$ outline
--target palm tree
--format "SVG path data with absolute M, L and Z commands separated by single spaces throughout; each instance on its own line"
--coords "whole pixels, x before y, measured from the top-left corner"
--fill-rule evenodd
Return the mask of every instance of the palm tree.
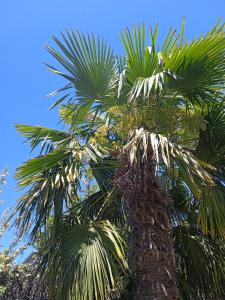
M 197 236 L 199 249 L 207 255 L 215 249 L 213 239 L 217 238 L 222 250 L 224 246 L 220 239 L 224 236 L 225 207 L 224 198 L 224 145 L 220 140 L 224 133 L 225 38 L 224 27 L 219 21 L 210 32 L 190 42 L 184 42 L 184 24 L 180 34 L 170 29 L 161 47 L 157 43 L 158 27 L 149 31 L 150 41 L 148 46 L 145 26 L 133 28 L 132 32 L 127 29 L 121 36 L 125 52 L 125 56 L 117 56 L 102 39 L 71 32 L 62 35 L 63 42 L 53 37 L 60 51 L 48 47 L 49 51 L 67 72 L 49 66 L 51 71 L 67 79 L 67 85 L 52 94 L 65 93 L 52 107 L 67 101 L 60 109 L 60 114 L 67 130 L 63 132 L 47 128 L 18 125 L 18 129 L 31 143 L 32 149 L 42 143 L 41 155 L 23 164 L 17 171 L 19 186 L 29 188 L 18 203 L 15 212 L 20 212 L 17 221 L 21 234 L 31 233 L 31 238 L 35 241 L 42 237 L 47 245 L 40 265 L 43 270 L 47 268 L 53 292 L 57 281 L 57 298 L 62 299 L 106 299 L 115 284 L 114 278 L 126 269 L 123 241 L 119 229 L 128 228 L 128 263 L 131 276 L 131 291 L 128 299 L 179 299 L 172 231 L 174 227 L 176 253 L 195 247 L 197 243 L 190 244 L 190 236 Z M 171 198 L 180 183 L 185 191 L 188 205 L 185 209 L 174 212 Z M 182 280 L 191 281 L 189 261 L 196 266 L 196 260 L 182 258 L 177 260 L 177 268 L 186 265 Z M 195 291 L 195 297 L 204 297 L 206 284 L 201 274 L 196 280 L 199 290 Z M 222 281 L 222 270 L 219 275 L 213 277 L 213 287 Z M 206 273 L 215 268 L 215 258 L 209 255 L 211 264 Z M 188 242 L 188 247 L 182 248 L 179 236 Z M 205 149 L 206 145 L 212 147 L 215 155 Z M 216 265 L 222 256 L 217 252 Z M 213 131 L 208 120 L 215 122 Z M 214 294 L 218 296 L 218 287 Z

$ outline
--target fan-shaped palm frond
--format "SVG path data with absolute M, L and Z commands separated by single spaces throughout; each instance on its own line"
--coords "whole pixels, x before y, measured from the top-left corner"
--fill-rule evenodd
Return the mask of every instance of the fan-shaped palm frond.
M 206 299 L 206 297 L 210 297 L 213 299 L 221 299 L 224 297 L 225 289 L 225 271 L 224 259 L 225 249 L 223 240 L 213 240 L 206 236 L 202 235 L 198 227 L 191 225 L 186 222 L 186 224 L 181 225 L 174 229 L 175 242 L 175 246 L 178 262 L 178 280 L 183 299 Z
M 112 98 L 117 91 L 118 73 L 117 61 L 116 61 L 112 50 L 107 45 L 105 41 L 99 38 L 95 38 L 94 35 L 85 37 L 84 35 L 78 32 L 75 34 L 72 30 L 70 33 L 68 30 L 66 35 L 62 34 L 63 43 L 55 37 L 52 37 L 62 52 L 62 54 L 51 47 L 48 47 L 48 50 L 66 70 L 69 74 L 64 73 L 50 66 L 51 71 L 64 77 L 72 83 L 76 90 L 76 95 L 78 99 L 93 100 L 98 100 L 106 98 Z
M 173 221 L 173 233 L 177 264 L 177 276 L 182 299 L 187 300 L 191 299 L 202 300 L 207 298 L 214 299 L 223 299 L 225 290 L 224 281 L 225 272 L 224 271 L 224 239 L 217 237 L 213 239 L 208 234 L 203 234 L 203 230 L 201 226 L 198 222 L 198 215 L 199 203 L 180 177 L 175 182 L 170 194 L 173 199 L 173 207 L 171 213 L 171 217 Z
M 224 54 L 224 43 L 225 39 L 224 26 L 218 22 L 212 31 L 201 37 L 190 42 L 183 43 L 184 27 L 180 35 L 170 30 L 160 51 L 157 42 L 158 26 L 154 30 L 150 27 L 150 43 L 151 47 L 147 45 L 146 34 L 146 30 L 144 26 L 136 28 L 133 28 L 133 32 L 126 30 L 122 36 L 122 40 L 124 45 L 127 56 L 126 67 L 126 79 L 131 88 L 130 99 L 136 99 L 141 96 L 142 100 L 156 97 L 160 98 L 166 94 L 173 94 L 188 99 L 192 102 L 200 101 L 213 100 L 224 84 L 224 67 L 225 63 Z
M 15 215 L 19 210 L 20 215 L 17 219 L 17 224 L 23 233 L 30 229 L 33 237 L 46 225 L 49 217 L 53 215 L 55 223 L 59 225 L 62 221 L 63 213 L 66 207 L 70 207 L 74 201 L 79 199 L 80 182 L 84 166 L 91 160 L 96 163 L 101 160 L 103 156 L 106 152 L 99 148 L 98 145 L 85 144 L 80 141 L 73 135 L 47 128 L 18 125 L 17 128 L 31 143 L 33 148 L 43 141 L 48 142 L 48 152 L 44 155 L 32 159 L 23 164 L 17 171 L 16 175 L 19 182 L 20 188 L 29 187 L 29 191 L 21 198 L 14 212 Z M 34 217 L 36 221 L 31 223 L 34 225 L 29 226 L 30 222 Z
M 215 98 L 218 92 L 222 92 L 220 88 L 224 86 L 224 68 L 225 64 L 224 53 L 224 40 L 225 42 L 224 23 L 221 27 L 219 22 L 213 30 L 198 39 L 193 40 L 191 43 L 186 43 L 180 47 L 171 52 L 165 64 L 166 68 L 171 69 L 177 76 L 177 80 L 170 80 L 169 87 L 192 101 L 203 101 L 210 100 L 215 101 Z
M 111 291 L 115 285 L 115 276 L 126 269 L 126 265 L 124 251 L 124 243 L 115 227 L 108 221 L 96 221 L 96 222 L 77 224 L 71 226 L 65 225 L 61 239 L 58 242 L 50 252 L 53 251 L 51 256 L 48 256 L 47 262 L 48 266 L 48 273 L 51 280 L 53 278 L 52 294 L 55 294 L 54 285 L 57 284 L 57 288 L 56 299 L 75 299 L 80 300 L 105 299 L 109 297 Z M 44 257 L 42 264 L 46 263 Z

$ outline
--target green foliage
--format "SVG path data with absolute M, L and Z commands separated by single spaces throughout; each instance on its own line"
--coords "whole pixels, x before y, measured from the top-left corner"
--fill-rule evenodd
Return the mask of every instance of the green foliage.
M 0 245 L 1 250 L 0 253 L 0 299 L 3 300 L 15 299 L 20 300 L 27 300 L 31 299 L 38 300 L 42 299 L 43 300 L 48 299 L 47 286 L 43 283 L 38 274 L 35 265 L 23 264 L 17 264 L 16 259 L 20 257 L 24 252 L 27 246 L 25 245 L 20 246 L 20 241 L 17 236 L 12 242 L 8 248 L 3 248 L 3 245 Z M 9 210 L 6 210 L 0 217 L 0 240 L 9 227 L 7 221 Z M 6 182 L 7 170 L 3 170 L 5 171 L 0 172 L 0 185 L 5 184 Z
M 41 145 L 41 155 L 28 161 L 18 168 L 16 176 L 20 187 L 26 189 L 24 196 L 20 199 L 14 212 L 18 215 L 17 224 L 21 234 L 30 233 L 33 240 L 37 242 L 41 236 L 46 240 L 39 266 L 42 272 L 50 281 L 50 298 L 65 299 L 104 299 L 111 296 L 118 285 L 122 282 L 121 276 L 127 278 L 126 261 L 124 254 L 124 244 L 128 231 L 126 224 L 126 205 L 116 191 L 114 185 L 114 176 L 120 167 L 116 158 L 124 151 L 129 152 L 130 162 L 137 165 L 140 160 L 146 159 L 147 150 L 150 144 L 154 152 L 158 175 L 175 200 L 174 210 L 171 214 L 177 259 L 179 286 L 183 299 L 205 299 L 206 295 L 216 300 L 224 296 L 224 225 L 225 220 L 224 165 L 225 118 L 224 109 L 225 63 L 225 38 L 224 25 L 219 22 L 210 32 L 190 42 L 184 42 L 184 22 L 180 34 L 171 28 L 161 46 L 157 44 L 158 27 L 149 31 L 149 40 L 144 26 L 123 31 L 122 38 L 125 53 L 123 57 L 116 56 L 102 39 L 71 32 L 62 35 L 62 41 L 53 37 L 59 51 L 49 46 L 48 50 L 61 66 L 62 70 L 50 67 L 50 71 L 64 77 L 68 84 L 50 95 L 64 94 L 52 105 L 54 107 L 65 102 L 60 108 L 60 118 L 67 125 L 64 132 L 38 126 L 17 125 L 17 130 L 28 139 L 32 149 Z
M 217 237 L 213 239 L 208 235 L 204 235 L 201 227 L 198 223 L 198 213 L 199 203 L 185 185 L 178 179 L 170 193 L 174 200 L 174 209 L 171 213 L 174 225 L 173 230 L 174 243 L 177 261 L 177 277 L 182 299 L 186 300 L 197 299 L 202 300 L 207 298 L 212 299 L 223 299 L 225 294 L 225 266 L 224 255 L 225 247 L 224 240 Z
M 52 255 L 48 261 L 48 268 L 49 276 L 58 279 L 53 281 L 53 290 L 55 283 L 58 288 L 58 294 L 57 299 L 68 299 L 72 298 L 77 299 L 106 299 L 110 293 L 110 291 L 114 285 L 115 277 L 118 272 L 118 264 L 121 264 L 122 270 L 126 268 L 124 257 L 123 242 L 116 228 L 108 221 L 97 221 L 93 222 L 80 224 L 76 223 L 69 225 L 66 223 L 62 233 L 62 238 L 58 241 L 57 246 L 53 245 L 57 249 L 49 249 Z

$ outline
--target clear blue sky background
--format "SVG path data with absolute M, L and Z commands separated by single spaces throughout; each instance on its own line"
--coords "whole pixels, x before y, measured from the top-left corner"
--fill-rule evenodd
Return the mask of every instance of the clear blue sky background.
M 14 123 L 23 123 L 32 125 L 57 126 L 57 111 L 47 111 L 51 104 L 49 100 L 44 99 L 45 95 L 61 86 L 63 81 L 47 71 L 42 62 L 53 62 L 45 49 L 46 45 L 52 44 L 51 35 L 57 35 L 66 28 L 71 28 L 91 32 L 98 33 L 106 38 L 116 51 L 121 52 L 122 50 L 119 33 L 125 27 L 139 24 L 154 25 L 159 22 L 160 28 L 160 36 L 164 35 L 170 26 L 180 28 L 181 18 L 185 16 L 186 26 L 186 37 L 190 39 L 210 29 L 221 16 L 225 20 L 225 0 L 119 0 L 0 0 L 0 101 L 1 105 L 0 114 L 0 134 L 1 138 L 0 157 L 0 169 L 7 167 L 10 173 L 7 184 L 3 188 L 3 192 L 0 196 L 4 201 L 4 205 L 0 205 L 0 213 L 7 207 L 13 206 L 21 193 L 16 190 L 16 184 L 13 178 L 15 168 L 30 157 L 28 146 L 22 142 L 22 138 L 17 134 L 14 127 Z M 3 241 L 6 246 L 9 242 L 11 231 L 5 237 Z

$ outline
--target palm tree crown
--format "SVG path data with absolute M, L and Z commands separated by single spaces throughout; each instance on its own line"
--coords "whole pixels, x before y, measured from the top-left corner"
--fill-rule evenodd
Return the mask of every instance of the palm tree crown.
M 128 156 L 130 165 L 137 168 L 148 159 L 149 144 L 153 150 L 157 173 L 166 191 L 174 197 L 174 207 L 170 213 L 174 230 L 175 250 L 178 257 L 178 282 L 185 299 L 189 299 L 186 290 L 197 299 L 203 299 L 208 290 L 215 298 L 225 291 L 219 288 L 224 278 L 223 244 L 225 215 L 224 189 L 225 167 L 225 152 L 224 135 L 225 123 L 224 100 L 225 68 L 225 39 L 224 26 L 219 21 L 210 32 L 190 42 L 184 42 L 184 24 L 179 35 L 171 28 L 161 46 L 157 44 L 158 27 L 147 32 L 145 26 L 125 30 L 121 36 L 125 52 L 123 56 L 115 55 L 114 51 L 101 38 L 69 31 L 62 35 L 62 42 L 54 36 L 59 52 L 50 46 L 48 50 L 64 69 L 62 70 L 48 65 L 51 71 L 65 78 L 68 84 L 49 95 L 64 94 L 51 107 L 60 106 L 60 117 L 65 125 L 66 131 L 61 131 L 37 126 L 17 125 L 17 129 L 27 138 L 33 149 L 41 144 L 41 154 L 20 166 L 16 172 L 20 187 L 28 189 L 18 203 L 14 213 L 19 213 L 17 221 L 21 234 L 31 233 L 31 238 L 37 242 L 41 237 L 47 246 L 42 248 L 43 258 L 40 263 L 41 270 L 47 268 L 53 297 L 55 284 L 59 285 L 56 296 L 60 299 L 106 299 L 118 283 L 118 279 L 127 269 L 124 251 L 127 228 L 126 223 L 126 207 L 115 185 L 116 175 L 121 166 L 120 156 L 124 153 Z M 195 250 L 200 255 L 199 262 L 194 256 Z M 191 274 L 192 268 L 199 271 L 196 276 Z M 206 260 L 210 262 L 208 267 L 204 266 Z

